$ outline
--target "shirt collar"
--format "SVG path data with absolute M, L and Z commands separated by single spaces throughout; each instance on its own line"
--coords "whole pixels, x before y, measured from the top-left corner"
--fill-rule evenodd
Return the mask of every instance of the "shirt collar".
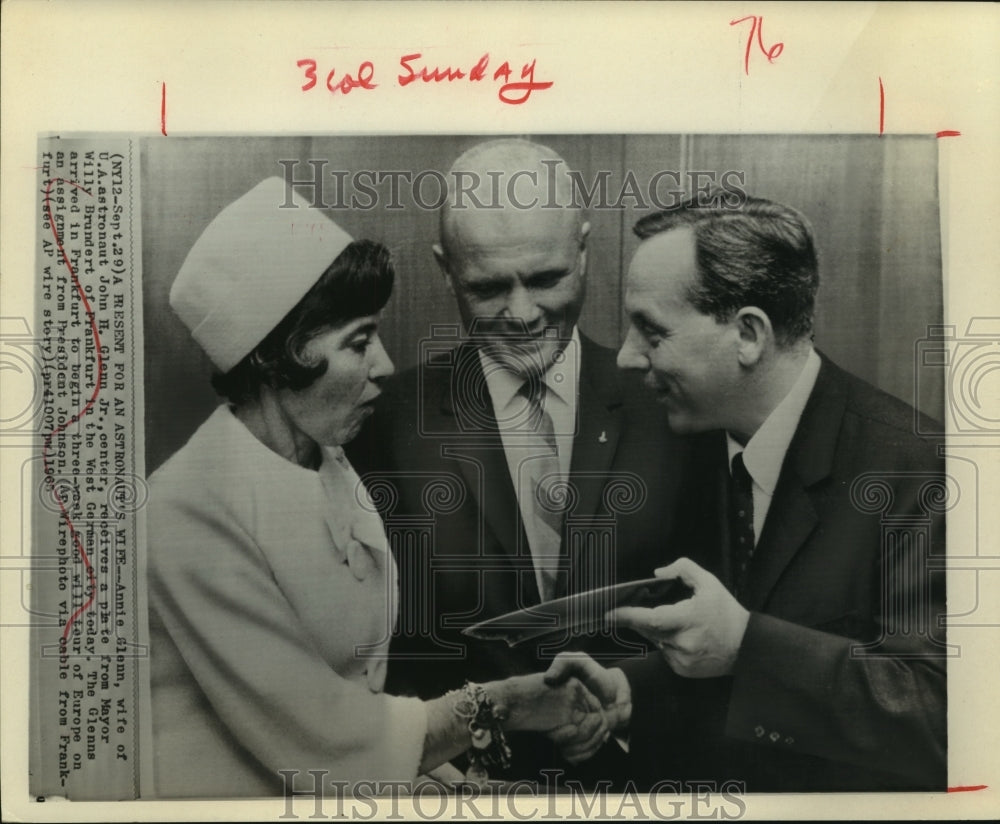
M 564 356 L 552 364 L 543 376 L 548 393 L 569 405 L 576 396 L 580 364 L 580 339 L 578 329 L 574 326 L 570 342 L 563 350 Z M 481 349 L 479 355 L 488 388 L 496 410 L 505 410 L 519 392 L 526 379 L 513 372 Z
M 730 465 L 734 456 L 741 451 L 747 471 L 755 483 L 769 495 L 773 495 L 784 459 L 816 380 L 822 362 L 815 351 L 811 349 L 801 372 L 790 390 L 747 443 L 745 449 L 727 433 L 727 447 Z

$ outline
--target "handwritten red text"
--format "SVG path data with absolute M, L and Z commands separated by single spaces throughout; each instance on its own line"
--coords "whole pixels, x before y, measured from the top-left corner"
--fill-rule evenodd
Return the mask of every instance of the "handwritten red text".
M 468 78 L 468 82 L 480 82 L 489 76 L 490 55 L 486 53 L 466 72 L 462 69 L 449 66 L 444 68 L 436 67 L 432 69 L 412 65 L 423 57 L 420 52 L 400 57 L 400 66 L 407 73 L 398 75 L 398 84 L 404 87 L 419 79 L 426 83 L 447 81 L 451 82 Z M 507 60 L 502 63 L 492 72 L 492 81 L 504 81 L 498 91 L 498 98 L 504 103 L 518 105 L 525 103 L 529 98 L 532 92 L 547 89 L 553 85 L 553 81 L 535 81 L 536 60 L 534 59 L 521 67 L 519 80 L 510 81 L 515 73 Z
M 773 63 L 776 58 L 783 52 L 784 44 L 780 42 L 776 43 L 769 48 L 764 45 L 762 30 L 763 16 L 750 15 L 729 22 L 731 26 L 737 25 L 747 21 L 751 21 L 751 27 L 747 36 L 744 59 L 745 74 L 749 75 L 750 56 L 755 35 L 760 52 L 766 57 L 769 63 Z
M 373 83 L 374 65 L 369 61 L 363 61 L 355 74 L 346 73 L 336 82 L 336 69 L 332 69 L 327 73 L 325 83 L 327 90 L 331 93 L 339 92 L 345 95 L 357 87 L 366 90 L 374 90 L 378 85 Z M 298 67 L 304 69 L 306 83 L 301 87 L 303 91 L 309 91 L 317 85 L 317 62 L 312 59 L 303 59 L 296 62 Z
M 489 53 L 485 53 L 472 65 L 453 66 L 430 65 L 424 62 L 422 53 L 417 52 L 400 56 L 397 85 L 404 88 L 415 83 L 419 85 L 464 82 L 480 84 L 484 81 L 498 83 L 497 95 L 502 104 L 519 105 L 527 102 L 533 92 L 545 90 L 553 86 L 553 80 L 535 80 L 536 59 L 523 63 L 518 71 L 507 60 L 492 68 Z M 327 92 L 346 95 L 354 89 L 373 90 L 377 88 L 374 63 L 366 60 L 360 64 L 356 71 L 339 74 L 335 68 L 324 74 Z M 304 83 L 300 86 L 303 93 L 319 87 L 323 74 L 315 59 L 305 58 L 297 61 L 296 66 L 303 71 Z

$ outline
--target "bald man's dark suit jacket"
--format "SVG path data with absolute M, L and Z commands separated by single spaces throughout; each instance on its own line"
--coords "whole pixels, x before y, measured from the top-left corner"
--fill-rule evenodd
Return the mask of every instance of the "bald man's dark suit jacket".
M 631 754 L 635 776 L 648 786 L 662 779 L 708 779 L 744 782 L 748 791 L 944 789 L 947 775 L 946 649 L 940 620 L 945 610 L 944 551 L 945 475 L 938 439 L 918 437 L 914 410 L 824 360 L 818 378 L 788 451 L 748 575 L 744 605 L 752 613 L 732 677 L 690 680 L 676 676 L 658 655 L 624 664 L 633 688 Z M 724 434 L 718 432 L 696 437 L 675 545 L 731 585 L 727 530 L 727 455 Z
M 349 454 L 379 505 L 400 567 L 400 617 L 391 652 L 387 690 L 430 698 L 461 685 L 465 679 L 482 681 L 544 670 L 557 651 L 568 648 L 559 638 L 512 648 L 499 641 L 476 641 L 459 634 L 463 627 L 540 601 L 522 520 L 477 350 L 466 343 L 390 381 L 371 422 L 349 449 Z M 674 557 L 667 542 L 678 486 L 682 447 L 669 431 L 664 412 L 635 377 L 618 371 L 615 352 L 582 337 L 576 432 L 571 461 L 572 498 L 565 522 L 563 552 L 571 546 L 566 592 L 573 592 L 652 575 L 654 569 Z M 624 643 L 590 636 L 568 641 L 573 648 L 583 647 L 607 662 L 644 648 L 635 636 Z

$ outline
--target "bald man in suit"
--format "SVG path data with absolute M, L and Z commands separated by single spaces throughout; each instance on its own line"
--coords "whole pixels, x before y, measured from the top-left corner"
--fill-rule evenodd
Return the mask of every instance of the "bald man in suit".
M 441 238 L 432 252 L 461 313 L 465 336 L 455 345 L 389 383 L 370 427 L 355 442 L 351 454 L 377 499 L 383 490 L 384 514 L 400 565 L 401 619 L 392 643 L 388 690 L 430 696 L 472 681 L 544 669 L 560 649 L 582 648 L 605 660 L 645 650 L 640 638 L 604 633 L 555 637 L 513 648 L 498 641 L 479 641 L 460 634 L 471 624 L 569 594 L 644 577 L 671 558 L 666 540 L 677 494 L 683 450 L 666 426 L 666 415 L 637 379 L 617 371 L 614 352 L 590 340 L 576 325 L 586 294 L 588 222 L 575 204 L 565 162 L 549 148 L 524 140 L 505 139 L 476 145 L 454 162 L 449 181 L 479 181 L 469 190 L 453 189 L 441 217 Z M 515 776 L 537 776 L 541 767 L 569 767 L 543 739 L 514 742 Z M 594 778 L 623 778 L 621 753 L 612 742 L 588 769 Z M 546 464 L 557 483 L 548 487 L 535 483 L 537 466 Z M 433 534 L 405 537 L 415 520 L 433 524 Z M 543 439 L 552 447 L 547 458 L 538 457 Z

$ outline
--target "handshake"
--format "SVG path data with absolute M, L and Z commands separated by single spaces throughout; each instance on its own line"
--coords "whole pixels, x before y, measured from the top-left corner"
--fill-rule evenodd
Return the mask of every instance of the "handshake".
M 656 570 L 655 575 L 662 578 L 679 578 L 691 591 L 691 596 L 677 603 L 648 608 L 626 606 L 615 609 L 607 616 L 619 626 L 634 630 L 656 645 L 664 659 L 674 672 L 685 678 L 706 678 L 727 675 L 732 673 L 749 619 L 749 613 L 715 576 L 687 558 L 681 558 L 670 565 Z M 559 747 L 564 757 L 573 764 L 591 757 L 612 734 L 626 729 L 631 717 L 631 689 L 623 669 L 603 667 L 584 653 L 561 653 L 544 674 L 526 677 L 523 686 L 528 693 L 520 698 L 522 713 L 510 720 L 527 725 L 511 727 L 545 732 Z
M 504 727 L 513 730 L 531 730 L 543 732 L 558 745 L 564 758 L 571 763 L 579 763 L 592 757 L 612 734 L 626 729 L 631 715 L 631 691 L 624 672 L 617 668 L 606 669 L 584 653 L 560 653 L 545 673 L 516 677 L 489 685 L 491 694 L 499 693 L 499 703 L 505 706 L 506 721 Z

